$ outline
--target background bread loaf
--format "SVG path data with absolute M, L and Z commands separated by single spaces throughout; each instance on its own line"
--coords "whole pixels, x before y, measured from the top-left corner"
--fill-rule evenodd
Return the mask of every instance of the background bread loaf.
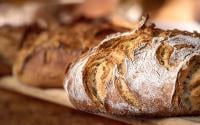
M 78 20 L 69 25 L 59 25 L 51 29 L 43 31 L 36 35 L 35 34 L 31 34 L 26 38 L 25 43 L 22 49 L 18 55 L 18 58 L 15 64 L 14 69 L 14 73 L 17 78 L 24 83 L 35 86 L 44 87 L 62 87 L 63 83 L 65 68 L 69 64 L 79 56 L 80 54 L 98 43 L 108 34 L 127 30 L 128 29 L 112 25 L 109 21 L 103 20 L 93 20 L 81 19 L 83 20 Z

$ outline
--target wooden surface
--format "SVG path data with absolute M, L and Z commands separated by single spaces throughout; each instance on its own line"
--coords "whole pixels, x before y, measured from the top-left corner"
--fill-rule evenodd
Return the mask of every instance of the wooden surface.
M 14 92 L 0 88 L 0 125 L 127 125 L 127 124 L 109 119 L 102 117 L 97 116 L 82 112 L 59 105 L 55 104 L 28 96 L 24 95 Z
M 70 103 L 69 98 L 67 98 L 65 91 L 62 89 L 43 89 L 29 86 L 22 84 L 21 84 L 15 79 L 11 77 L 6 77 L 0 80 L 0 87 L 6 89 L 21 93 L 22 94 L 37 98 L 48 101 L 58 104 L 63 105 L 68 107 L 73 108 L 72 104 Z
M 20 83 L 15 79 L 12 77 L 6 77 L 0 80 L 0 88 L 1 88 L 16 92 L 26 95 L 43 100 L 55 103 L 60 105 L 65 106 L 72 108 L 73 108 L 72 103 L 71 105 L 70 101 L 65 92 L 64 89 L 45 89 L 37 88 L 25 85 Z M 154 119 L 129 119 L 119 120 L 125 122 L 130 123 L 134 125 L 175 125 L 200 125 L 200 116 L 195 116 L 197 117 L 176 117 L 172 118 Z

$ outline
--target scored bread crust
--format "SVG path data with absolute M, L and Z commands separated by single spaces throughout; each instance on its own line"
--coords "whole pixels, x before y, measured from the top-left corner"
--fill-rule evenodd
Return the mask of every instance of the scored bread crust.
M 200 38 L 200 34 L 196 33 L 190 33 L 185 31 L 173 30 L 162 30 L 157 28 L 153 25 L 147 25 L 144 20 L 134 31 L 113 35 L 103 41 L 96 47 L 84 54 L 74 63 L 69 68 L 65 78 L 65 88 L 68 95 L 73 104 L 77 109 L 89 112 L 106 115 L 129 117 L 135 116 L 158 117 L 169 116 L 192 115 L 200 115 Z
M 77 21 L 69 25 L 60 25 L 56 27 L 52 30 L 46 30 L 42 31 L 37 34 L 28 34 L 24 45 L 18 55 L 18 57 L 13 70 L 15 76 L 20 81 L 25 84 L 40 87 L 63 87 L 63 82 L 65 71 L 65 67 L 78 57 L 82 52 L 95 45 L 104 38 L 106 34 L 114 33 L 118 32 L 127 31 L 127 28 L 120 27 L 112 25 L 109 21 L 103 20 L 96 21 L 94 20 L 85 20 L 81 21 Z

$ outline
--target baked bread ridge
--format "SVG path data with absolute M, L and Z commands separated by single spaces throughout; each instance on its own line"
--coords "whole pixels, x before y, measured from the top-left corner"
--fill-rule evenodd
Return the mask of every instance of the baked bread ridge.
M 112 25 L 109 21 L 89 21 L 78 21 L 73 23 L 69 25 L 60 25 L 52 29 L 45 30 L 41 32 L 35 36 L 35 35 L 28 34 L 25 44 L 19 53 L 18 57 L 13 70 L 15 77 L 20 81 L 25 84 L 40 87 L 63 87 L 64 71 L 65 73 L 64 67 L 70 63 L 82 53 L 82 52 L 95 45 L 104 38 L 105 35 L 110 33 L 117 32 L 127 31 L 127 28 L 120 27 Z
M 185 31 L 173 30 L 162 30 L 157 28 L 153 25 L 147 25 L 144 20 L 134 31 L 113 35 L 104 40 L 97 46 L 85 54 L 70 66 L 65 77 L 65 89 L 71 101 L 77 109 L 93 113 L 105 114 L 105 115 L 129 117 L 136 116 L 158 117 L 188 115 L 200 115 L 200 67 L 200 34 L 196 33 L 197 32 L 191 33 Z

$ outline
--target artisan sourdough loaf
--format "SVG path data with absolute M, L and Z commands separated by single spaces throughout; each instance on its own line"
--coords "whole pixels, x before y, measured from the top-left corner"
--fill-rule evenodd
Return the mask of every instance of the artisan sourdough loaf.
M 132 31 L 113 35 L 104 40 L 96 47 L 84 54 L 74 63 L 69 67 L 65 79 L 65 89 L 72 103 L 77 109 L 85 111 L 104 115 L 130 117 L 135 116 L 158 117 L 188 115 L 200 115 L 200 34 L 176 30 L 162 30 L 157 28 L 153 25 L 147 25 L 144 20 L 140 22 L 137 28 Z

